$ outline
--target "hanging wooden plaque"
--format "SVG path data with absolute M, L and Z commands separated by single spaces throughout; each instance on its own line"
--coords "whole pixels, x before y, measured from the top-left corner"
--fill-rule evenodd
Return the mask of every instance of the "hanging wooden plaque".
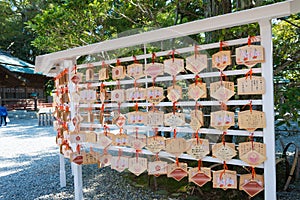
M 75 73 L 77 74 L 73 74 L 71 77 L 71 82 L 74 82 L 72 83 L 77 84 L 81 82 L 82 80 L 82 73 Z
M 185 114 L 183 113 L 177 113 L 177 111 L 174 115 L 174 113 L 168 113 L 164 115 L 164 122 L 165 126 L 169 126 L 173 128 L 180 126 L 184 126 L 185 124 Z
M 144 71 L 145 75 L 153 77 L 152 78 L 152 79 L 157 77 L 159 75 L 163 75 L 164 71 L 164 65 L 161 63 L 148 63 L 150 64 L 146 64 L 145 69 Z
M 72 147 L 70 147 L 67 145 L 62 145 L 61 143 L 60 148 L 60 153 L 64 155 L 65 158 L 69 158 L 70 160 L 70 157 L 73 152 L 71 148 Z
M 86 165 L 91 164 L 97 164 L 98 162 L 98 160 L 91 154 L 87 152 L 83 152 L 85 151 L 81 152 L 82 156 L 83 156 L 83 160 L 82 164 Z
M 202 70 L 207 68 L 208 64 L 207 63 L 207 55 L 205 54 L 196 54 L 198 55 L 193 55 L 186 58 L 186 69 L 190 71 L 194 74 L 196 75 L 202 71 Z
M 253 197 L 257 195 L 259 193 L 264 190 L 264 177 L 263 175 L 259 175 L 257 174 L 253 177 L 252 178 L 252 174 L 243 174 L 245 175 L 240 175 L 240 181 L 239 188 L 240 190 L 244 190 L 249 196 Z
M 79 103 L 81 98 L 79 94 L 76 92 L 72 92 L 71 95 L 71 101 L 76 104 L 78 104 Z
M 263 163 L 267 158 L 266 157 L 266 146 L 264 143 L 254 142 L 242 142 L 244 143 L 239 143 L 239 156 L 241 160 L 254 167 L 259 165 Z
M 187 167 L 187 163 L 171 163 L 173 164 L 168 164 L 167 167 L 167 177 L 169 177 L 173 178 L 178 181 L 182 180 L 182 179 L 188 175 Z
M 160 175 L 168 174 L 167 173 L 167 167 L 168 163 L 163 161 L 155 161 L 153 162 L 149 162 L 148 165 L 148 175 L 153 175 L 157 177 Z
M 202 160 L 210 151 L 209 150 L 209 141 L 206 139 L 200 139 L 194 138 L 187 141 L 187 143 L 188 148 L 187 149 L 187 153 L 194 158 L 198 160 Z
M 79 165 L 81 165 L 83 162 L 83 158 L 82 154 L 76 152 L 72 152 L 70 155 L 70 161 L 75 163 Z
M 222 86 L 214 92 L 210 94 L 210 96 L 216 99 L 221 102 L 227 102 L 233 95 L 234 97 L 235 92 L 226 88 L 223 86 Z
M 157 104 L 163 100 L 165 98 L 163 94 L 164 92 L 162 87 L 150 87 L 146 89 L 146 98 L 150 103 Z
M 211 112 L 211 126 L 217 129 L 222 131 L 226 131 L 229 128 L 235 124 L 234 117 L 234 112 L 232 112 L 221 110 L 222 111 Z
M 146 98 L 146 89 L 144 88 L 129 88 L 131 89 L 126 89 L 125 94 L 126 92 L 126 100 L 129 101 L 134 101 L 145 100 Z
M 189 99 L 194 99 L 196 101 L 200 98 L 206 98 L 207 96 L 206 83 L 196 83 L 198 84 L 192 83 L 194 84 L 190 84 L 188 88 L 188 95 Z
M 129 146 L 130 146 L 136 150 L 142 150 L 142 148 L 146 146 L 146 136 L 141 134 L 131 134 L 133 135 L 128 135 L 128 140 Z
M 98 137 L 97 141 L 97 145 L 98 143 L 101 147 L 106 148 L 112 143 L 112 139 L 108 138 L 110 137 L 105 136 L 105 134 L 100 134 Z
M 132 157 L 134 158 L 129 158 L 129 165 L 128 170 L 137 176 L 138 176 L 143 173 L 143 172 L 147 170 L 147 158 L 137 157 Z
M 81 101 L 85 102 L 89 102 L 96 101 L 97 95 L 96 96 L 96 91 L 91 89 L 87 89 L 85 90 L 81 90 L 80 93 Z
M 105 90 L 101 90 L 100 88 L 99 97 L 100 101 L 103 105 L 105 103 L 106 97 L 107 94 Z
M 96 133 L 92 131 L 87 131 L 89 132 L 85 132 L 86 142 L 91 143 L 96 143 L 97 141 L 97 134 Z
M 167 88 L 167 97 L 171 102 L 175 102 L 182 98 L 182 87 L 177 85 L 173 86 L 171 86 Z
M 172 139 L 167 139 L 166 142 L 166 150 L 165 148 L 166 152 L 167 152 L 176 156 L 177 157 L 178 157 L 184 152 L 187 150 L 187 144 L 185 139 L 181 138 L 170 138 Z
M 213 188 L 221 188 L 225 190 L 228 189 L 237 189 L 237 176 L 236 171 L 224 170 L 213 171 Z
M 114 101 L 118 103 L 121 103 L 125 101 L 125 90 L 123 89 L 117 89 L 112 91 L 111 92 L 111 101 Z
M 104 167 L 111 165 L 111 161 L 112 155 L 108 154 L 109 153 L 105 153 L 100 156 L 99 168 Z
M 265 92 L 265 80 L 263 77 L 253 76 L 249 78 L 245 77 L 237 79 L 238 87 L 238 95 L 249 95 L 260 94 L 264 94 Z
M 234 82 L 224 81 L 220 82 L 222 81 L 217 81 L 219 82 L 214 82 L 210 84 L 210 93 L 213 94 L 211 93 L 216 93 L 219 88 L 224 87 L 229 90 L 233 91 L 234 93 Z
M 94 72 L 92 68 L 90 68 L 86 70 L 86 77 L 85 75 L 86 81 L 93 81 L 94 79 Z
M 98 79 L 101 81 L 103 81 L 109 79 L 109 77 L 108 68 L 106 67 L 104 67 L 100 69 L 98 73 L 99 77 Z
M 197 132 L 204 123 L 203 118 L 203 112 L 199 110 L 192 110 L 190 113 L 191 122 L 190 123 L 191 128 L 195 131 L 193 132 Z
M 117 66 L 113 68 L 112 69 L 112 78 L 113 80 L 117 80 L 124 79 L 126 75 L 125 71 L 125 67 L 123 66 Z
M 117 146 L 127 146 L 129 145 L 128 141 L 128 137 L 127 134 L 117 134 L 116 136 L 115 134 L 112 142 L 112 145 Z
M 258 63 L 261 63 L 265 61 L 264 58 L 264 50 L 263 46 L 257 45 L 249 45 L 237 48 L 236 49 L 236 63 L 239 65 L 244 65 L 250 68 L 254 66 Z
M 231 60 L 231 51 L 219 51 L 219 52 L 212 55 L 212 67 L 215 68 L 216 68 L 222 71 L 229 65 L 231 65 L 232 61 Z
M 151 152 L 156 153 L 160 152 L 161 150 L 165 150 L 165 138 L 161 136 L 154 136 L 150 137 L 147 137 L 147 141 L 146 148 L 151 151 Z
M 255 110 L 249 111 L 251 110 L 247 110 L 238 113 L 238 124 L 240 129 L 245 129 L 251 132 L 255 131 L 258 128 L 265 128 L 266 126 L 265 112 Z
M 184 59 L 174 58 L 175 59 L 170 59 L 164 60 L 164 72 L 169 74 L 173 76 L 175 76 L 179 73 L 184 71 Z
M 124 115 L 120 113 L 121 114 L 119 114 L 113 119 L 113 123 L 119 127 L 120 128 L 121 128 L 125 125 L 126 121 L 126 119 L 125 115 Z
M 164 124 L 164 112 L 160 111 L 149 111 L 147 114 L 147 123 L 146 123 L 147 125 L 152 127 L 156 127 L 160 126 Z
M 146 124 L 147 122 L 147 113 L 145 112 L 138 111 L 134 111 L 126 114 L 127 118 L 127 123 L 130 124 Z
M 81 143 L 86 142 L 86 135 L 84 134 L 70 134 L 70 135 L 69 139 L 71 143 Z
M 194 183 L 200 187 L 201 187 L 208 182 L 211 181 L 211 169 L 206 167 L 201 167 L 200 171 L 197 166 L 196 168 L 190 168 L 188 172 L 189 176 L 189 182 L 193 182 Z
M 127 68 L 127 75 L 131 76 L 132 77 L 137 80 L 138 79 L 144 76 L 145 76 L 144 73 L 143 66 L 142 64 L 138 64 L 134 63 L 135 64 L 128 65 Z
M 216 144 L 212 146 L 212 155 L 222 161 L 226 161 L 226 162 L 230 160 L 237 155 L 236 152 L 235 148 L 235 144 L 233 143 L 228 143 L 226 142 L 225 144 L 221 143 L 216 143 Z
M 113 169 L 119 172 L 123 172 L 124 170 L 128 168 L 129 162 L 129 158 L 124 156 L 113 156 L 111 159 L 111 169 Z

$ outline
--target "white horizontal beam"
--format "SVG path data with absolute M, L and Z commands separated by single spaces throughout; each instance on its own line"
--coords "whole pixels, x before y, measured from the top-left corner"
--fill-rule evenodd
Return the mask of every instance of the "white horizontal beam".
M 222 29 L 256 22 L 260 21 L 264 19 L 269 19 L 287 16 L 295 13 L 300 12 L 300 5 L 299 0 L 291 0 L 269 5 L 246 10 L 213 17 L 164 28 L 129 36 L 105 41 L 85 46 L 70 49 L 49 54 L 41 55 L 36 58 L 35 68 L 36 72 L 47 74 L 55 63 L 60 62 L 66 59 L 73 59 L 79 56 L 92 54 L 117 49 L 159 41 L 165 40 L 178 37 L 191 35 L 199 33 Z

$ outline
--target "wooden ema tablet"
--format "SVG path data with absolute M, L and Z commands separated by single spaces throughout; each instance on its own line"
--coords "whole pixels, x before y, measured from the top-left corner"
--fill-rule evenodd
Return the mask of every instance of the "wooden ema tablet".
M 87 131 L 89 132 L 85 132 L 86 142 L 91 143 L 96 143 L 97 141 L 97 134 L 96 133 L 92 131 Z
M 70 157 L 73 152 L 71 148 L 65 145 L 60 145 L 60 152 L 63 156 L 64 155 L 65 158 L 69 158 L 70 160 Z
M 129 165 L 128 170 L 137 176 L 138 176 L 143 173 L 143 172 L 147 170 L 147 158 L 137 157 L 132 157 L 134 158 L 129 158 Z
M 120 113 L 121 114 L 119 114 L 113 119 L 113 123 L 119 127 L 120 128 L 121 128 L 125 125 L 126 121 L 126 119 L 125 115 L 124 115 Z
M 109 79 L 109 77 L 108 68 L 106 67 L 104 67 L 100 69 L 98 73 L 98 78 L 101 82 L 102 81 Z
M 212 67 L 215 68 L 216 68 L 222 71 L 229 65 L 231 65 L 232 61 L 231 60 L 231 51 L 219 51 L 219 52 L 212 55 Z
M 150 151 L 154 153 L 158 153 L 162 150 L 165 150 L 165 141 L 166 139 L 164 137 L 160 136 L 153 136 L 151 137 L 147 137 L 147 139 L 146 148 Z
M 105 153 L 100 156 L 100 160 L 98 161 L 100 161 L 98 166 L 99 168 L 104 167 L 111 165 L 111 161 L 112 155 L 108 154 L 109 153 Z
M 173 178 L 178 181 L 179 181 L 188 175 L 187 167 L 187 163 L 181 163 L 175 164 L 177 163 L 171 163 L 173 164 L 168 164 L 167 167 L 167 177 L 169 177 Z
M 129 101 L 134 101 L 145 100 L 146 98 L 146 89 L 144 88 L 129 88 L 131 89 L 126 89 L 125 92 L 126 100 Z
M 138 64 L 134 63 L 135 64 L 128 65 L 127 68 L 127 75 L 128 75 L 134 78 L 134 79 L 138 79 L 144 76 L 145 76 L 144 73 L 143 66 L 142 64 Z
M 125 101 L 125 90 L 123 89 L 117 89 L 112 91 L 111 92 L 111 101 L 118 102 L 116 103 L 121 103 Z
M 169 126 L 173 128 L 180 126 L 184 126 L 185 124 L 185 114 L 183 113 L 166 113 L 168 114 L 164 114 L 164 122 L 165 126 Z
M 71 75 L 71 82 L 75 84 L 77 84 L 81 82 L 82 82 L 82 73 L 78 73 Z
M 85 134 L 70 134 L 69 141 L 72 143 L 77 143 L 75 144 L 80 143 L 86 142 L 86 139 Z
M 221 131 L 225 131 L 229 128 L 235 124 L 234 117 L 234 112 L 232 112 L 221 110 L 222 111 L 211 112 L 211 121 L 210 125 L 215 128 Z
M 145 69 L 144 71 L 145 75 L 149 76 L 153 79 L 157 77 L 159 75 L 163 75 L 164 71 L 164 65 L 161 63 L 150 63 L 145 65 Z
M 197 166 L 196 168 L 190 168 L 188 172 L 189 180 L 189 182 L 193 182 L 194 183 L 200 187 L 201 187 L 208 182 L 211 181 L 211 169 L 206 167 L 201 167 L 200 171 Z
M 111 161 L 111 169 L 113 169 L 119 172 L 123 172 L 124 170 L 128 168 L 129 162 L 129 157 L 121 156 L 112 156 Z
M 187 141 L 187 145 L 188 147 L 186 152 L 191 156 L 197 160 L 200 160 L 204 158 L 210 152 L 209 149 L 209 141 L 206 139 L 198 139 L 198 142 L 196 137 Z
M 86 90 L 82 90 L 79 92 L 81 99 L 82 102 L 92 102 L 96 101 L 97 98 L 96 91 L 91 89 L 84 89 Z
M 230 160 L 237 155 L 236 152 L 235 148 L 235 144 L 234 143 L 230 143 L 226 142 L 225 144 L 221 143 L 216 143 L 216 144 L 212 146 L 212 153 L 213 157 L 215 157 L 222 161 L 226 161 L 226 162 Z
M 254 110 L 250 111 L 251 110 L 247 110 L 238 113 L 238 124 L 240 129 L 245 129 L 251 132 L 255 131 L 258 128 L 265 128 L 266 126 L 266 122 L 265 113 L 261 111 Z
M 167 88 L 167 97 L 171 102 L 175 102 L 182 98 L 182 87 L 181 87 L 177 85 L 173 86 L 171 86 Z
M 192 110 L 190 113 L 191 122 L 190 123 L 190 127 L 194 130 L 192 131 L 197 132 L 201 127 L 204 124 L 203 119 L 203 112 L 199 110 Z
M 220 188 L 225 190 L 228 189 L 237 189 L 237 176 L 236 171 L 224 170 L 213 171 L 213 188 Z
M 117 80 L 124 79 L 126 75 L 125 71 L 125 67 L 123 66 L 117 66 L 113 68 L 112 69 L 112 78 L 113 80 Z
M 146 146 L 146 136 L 141 134 L 131 134 L 133 135 L 128 135 L 128 140 L 129 146 L 135 149 L 136 150 L 142 150 L 142 148 Z
M 93 81 L 94 79 L 94 72 L 92 68 L 90 68 L 86 70 L 86 74 L 85 77 L 86 81 Z
M 194 84 L 190 84 L 188 88 L 188 95 L 189 99 L 194 99 L 196 101 L 201 98 L 206 98 L 207 96 L 206 83 L 196 83 L 198 84 L 192 83 Z
M 238 87 L 238 95 L 247 95 L 264 94 L 265 92 L 265 80 L 263 77 L 253 76 L 249 78 L 245 77 L 237 79 Z
M 117 146 L 126 146 L 130 145 L 128 143 L 128 138 L 127 134 L 116 134 L 118 135 L 114 135 L 112 142 L 112 145 Z
M 83 162 L 83 155 L 77 152 L 72 152 L 70 155 L 70 161 L 75 163 L 79 165 L 81 165 Z
M 236 63 L 239 65 L 244 65 L 250 68 L 254 66 L 258 63 L 261 63 L 265 61 L 264 54 L 264 47 L 259 45 L 248 45 L 246 46 L 240 47 L 235 49 L 236 55 Z
M 136 111 L 132 111 L 134 112 L 130 112 L 126 114 L 127 118 L 127 123 L 130 124 L 146 124 L 147 122 L 147 114 L 146 112 Z
M 99 96 L 100 101 L 103 105 L 104 104 L 106 99 L 106 95 L 107 95 L 105 90 L 104 89 L 100 89 Z
M 107 148 L 112 142 L 112 138 L 107 137 L 107 135 L 106 137 L 103 133 L 99 135 L 97 140 L 97 144 L 104 148 Z M 114 134 L 110 134 L 111 136 L 112 137 L 113 135 Z
M 148 165 L 148 175 L 153 175 L 157 177 L 161 175 L 167 174 L 167 167 L 168 163 L 163 161 L 155 161 L 153 162 L 149 162 Z
M 257 174 L 253 177 L 252 178 L 252 174 L 243 174 L 245 175 L 240 175 L 240 181 L 239 188 L 240 190 L 244 190 L 249 196 L 253 197 L 259 193 L 264 190 L 264 179 L 263 175 L 259 175 Z
M 229 90 L 234 91 L 234 82 L 224 81 L 220 82 L 222 81 L 217 81 L 219 82 L 214 82 L 210 84 L 210 93 L 213 94 L 211 93 L 216 93 L 219 88 L 224 87 Z
M 194 55 L 187 57 L 186 58 L 186 69 L 190 71 L 194 74 L 196 75 L 202 71 L 202 70 L 207 68 L 208 64 L 207 63 L 207 55 L 205 54 L 196 54 L 198 55 Z
M 157 104 L 163 100 L 165 98 L 163 94 L 164 92 L 163 88 L 161 87 L 150 87 L 146 89 L 146 98 L 150 103 Z
M 216 99 L 221 102 L 227 102 L 233 95 L 234 97 L 235 92 L 232 91 L 228 89 L 223 86 L 222 86 L 215 92 L 210 94 L 210 96 Z
M 171 138 L 166 140 L 166 150 L 165 148 L 166 152 L 167 152 L 178 157 L 184 152 L 187 150 L 187 144 L 185 139 L 181 138 Z
M 81 153 L 83 157 L 83 162 L 81 163 L 85 165 L 92 164 L 98 164 L 98 161 L 96 157 L 95 157 L 90 153 L 83 151 Z
M 164 112 L 160 111 L 149 111 L 147 114 L 147 125 L 153 127 L 157 127 L 164 124 Z
M 170 74 L 171 76 L 175 76 L 179 73 L 184 71 L 184 59 L 174 58 L 175 59 L 170 59 L 164 60 L 164 72 Z
M 263 163 L 267 158 L 266 157 L 266 146 L 264 143 L 254 142 L 242 142 L 244 143 L 239 143 L 239 156 L 241 160 L 254 167 L 259 165 Z

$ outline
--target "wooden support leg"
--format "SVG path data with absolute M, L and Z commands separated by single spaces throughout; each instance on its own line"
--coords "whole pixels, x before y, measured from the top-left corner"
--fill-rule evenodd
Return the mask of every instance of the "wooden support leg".
M 81 200 L 83 199 L 82 182 L 82 166 L 80 165 L 75 164 L 74 167 L 74 186 L 75 200 Z
M 62 187 L 66 187 L 66 176 L 65 167 L 65 163 L 64 156 L 61 154 L 59 154 L 60 164 L 60 186 Z

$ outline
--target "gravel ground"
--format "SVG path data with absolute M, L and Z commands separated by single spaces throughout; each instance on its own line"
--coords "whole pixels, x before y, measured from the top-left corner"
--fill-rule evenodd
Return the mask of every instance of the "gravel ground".
M 18 120 L 9 123 L 7 127 L 0 127 L 0 195 L 0 200 L 5 200 L 62 199 L 74 199 L 74 194 L 73 179 L 71 172 L 70 162 L 66 161 L 67 185 L 65 188 L 60 188 L 59 175 L 59 162 L 58 149 L 55 143 L 55 133 L 52 127 L 41 127 L 37 126 L 37 120 Z M 151 191 L 145 189 L 135 188 L 130 185 L 121 177 L 119 173 L 107 167 L 99 169 L 96 165 L 83 165 L 83 195 L 85 199 L 113 199 L 115 200 L 120 199 L 124 200 L 128 199 L 167 199 L 165 196 L 158 195 Z
M 0 127 L 0 200 L 21 200 L 67 199 L 74 199 L 74 194 L 73 179 L 71 172 L 70 162 L 66 161 L 67 185 L 65 188 L 60 188 L 59 177 L 59 162 L 58 149 L 55 143 L 55 132 L 52 127 L 38 127 L 36 118 L 31 120 L 15 120 L 9 123 L 7 127 Z M 159 199 L 171 199 L 165 196 L 156 194 L 152 191 L 146 189 L 136 188 L 132 186 L 117 172 L 108 167 L 99 169 L 94 165 L 83 165 L 83 195 L 85 199 L 117 199 L 127 200 L 136 199 L 142 200 Z M 278 193 L 278 199 L 291 200 L 300 199 L 300 183 L 292 185 L 290 192 L 282 192 Z M 293 136 L 293 141 L 300 141 L 299 137 L 295 139 Z M 288 142 L 288 138 L 284 138 L 284 143 Z

